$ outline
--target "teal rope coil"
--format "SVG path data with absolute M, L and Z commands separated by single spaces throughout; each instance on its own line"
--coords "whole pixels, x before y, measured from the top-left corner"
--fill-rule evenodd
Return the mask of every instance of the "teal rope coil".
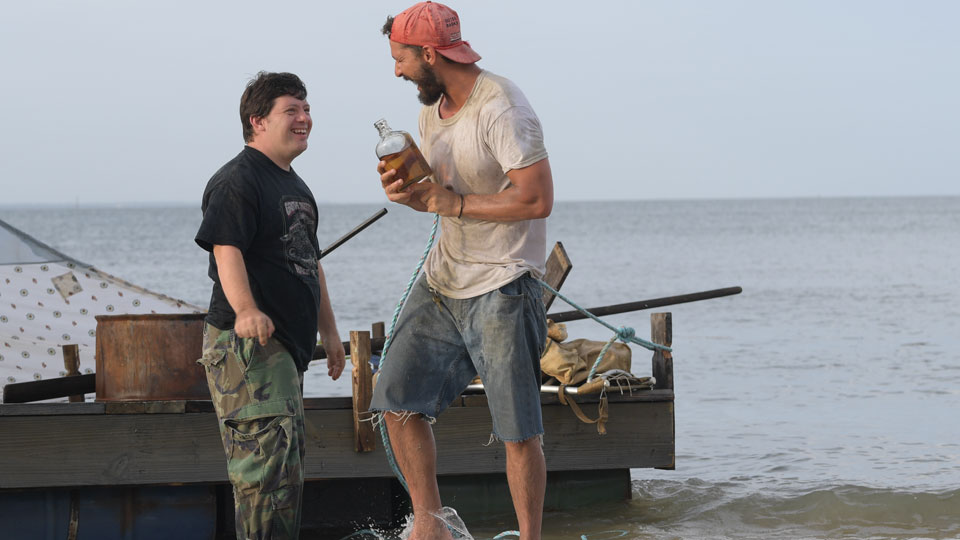
M 596 371 L 609 348 L 618 339 L 626 343 L 634 343 L 650 350 L 673 351 L 670 347 L 650 342 L 636 337 L 634 328 L 628 327 L 624 327 L 616 328 L 588 311 L 560 293 L 544 281 L 538 279 L 539 283 L 550 292 L 580 312 L 614 332 L 614 336 L 606 343 L 599 354 L 588 375 L 588 382 L 592 381 L 595 377 Z

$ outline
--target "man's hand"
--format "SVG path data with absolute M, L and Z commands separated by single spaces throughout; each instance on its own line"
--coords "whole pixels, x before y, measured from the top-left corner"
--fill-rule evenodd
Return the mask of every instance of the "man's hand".
M 275 327 L 271 319 L 257 308 L 252 308 L 236 313 L 234 329 L 237 336 L 243 338 L 258 338 L 261 346 L 265 346 L 269 337 L 274 333 Z
M 377 166 L 377 170 L 380 175 L 381 183 L 386 195 L 391 202 L 407 205 L 416 210 L 421 211 L 426 211 L 426 208 L 416 192 L 412 190 L 410 185 L 405 191 L 399 191 L 405 180 L 405 179 L 397 177 L 397 173 L 396 169 L 386 169 L 386 162 L 380 161 Z
M 408 186 L 407 190 L 413 195 L 417 196 L 424 206 L 427 212 L 439 214 L 444 217 L 456 217 L 460 214 L 461 208 L 461 196 L 451 190 L 431 182 L 424 182 Z
M 332 380 L 337 380 L 343 372 L 345 364 L 345 353 L 343 345 L 338 336 L 334 335 L 329 338 L 322 338 L 322 343 L 326 352 L 327 356 L 328 374 Z

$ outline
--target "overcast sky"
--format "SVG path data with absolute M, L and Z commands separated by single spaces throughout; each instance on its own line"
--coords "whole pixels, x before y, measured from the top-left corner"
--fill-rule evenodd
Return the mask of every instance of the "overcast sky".
M 922 0 L 664 1 L 463 0 L 450 4 L 461 16 L 463 35 L 483 57 L 480 66 L 514 80 L 526 94 L 543 123 L 558 200 L 934 195 L 960 195 L 960 2 Z M 7 1 L 0 16 L 0 101 L 4 106 L 4 129 L 0 130 L 0 204 L 198 203 L 204 186 L 213 172 L 242 148 L 238 103 L 245 82 L 259 70 L 294 71 L 306 81 L 315 122 L 309 149 L 293 163 L 321 202 L 383 202 L 375 169 L 376 119 L 416 134 L 416 88 L 394 76 L 387 40 L 378 32 L 386 16 L 409 6 L 405 1 L 206 2 L 202 1 Z

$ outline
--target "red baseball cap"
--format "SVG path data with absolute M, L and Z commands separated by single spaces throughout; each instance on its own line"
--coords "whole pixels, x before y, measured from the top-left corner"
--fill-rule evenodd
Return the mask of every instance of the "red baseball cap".
M 462 40 L 459 17 L 454 10 L 442 4 L 427 1 L 418 3 L 402 12 L 394 18 L 389 39 L 398 43 L 417 46 L 430 46 L 436 49 L 438 53 L 455 62 L 468 64 L 476 62 L 482 58 L 470 46 L 468 42 Z

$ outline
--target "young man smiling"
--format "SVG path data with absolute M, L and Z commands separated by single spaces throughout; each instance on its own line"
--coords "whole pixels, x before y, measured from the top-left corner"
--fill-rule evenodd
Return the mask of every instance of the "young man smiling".
M 203 219 L 195 241 L 210 254 L 208 274 L 214 284 L 204 331 L 202 358 L 227 457 L 229 477 L 234 489 L 237 539 L 295 539 L 299 537 L 305 442 L 302 391 L 303 374 L 313 356 L 318 331 L 327 351 L 328 375 L 336 380 L 343 370 L 345 355 L 327 292 L 316 234 L 318 209 L 310 190 L 290 165 L 306 148 L 312 124 L 306 89 L 296 74 L 261 72 L 246 88 L 241 98 L 240 113 L 246 147 L 209 180 L 202 199 Z
M 395 63 L 395 75 L 416 83 L 423 106 L 419 119 L 422 149 L 434 173 L 432 179 L 398 191 L 404 180 L 382 162 L 377 166 L 387 198 L 417 210 L 440 214 L 442 231 L 404 308 L 377 383 L 370 409 L 382 411 L 402 471 L 409 485 L 415 516 L 411 540 L 450 538 L 450 533 L 431 516 L 441 508 L 436 479 L 436 452 L 430 423 L 461 393 L 477 373 L 484 383 L 493 422 L 493 437 L 505 442 L 508 481 L 523 540 L 539 540 L 546 472 L 540 437 L 543 433 L 539 393 L 540 381 L 539 358 L 547 336 L 541 286 L 534 278 L 543 275 L 546 255 L 545 219 L 553 207 L 553 182 L 539 120 L 520 90 L 511 81 L 477 67 L 480 56 L 461 38 L 459 17 L 451 8 L 434 2 L 422 2 L 387 20 L 384 28 Z

